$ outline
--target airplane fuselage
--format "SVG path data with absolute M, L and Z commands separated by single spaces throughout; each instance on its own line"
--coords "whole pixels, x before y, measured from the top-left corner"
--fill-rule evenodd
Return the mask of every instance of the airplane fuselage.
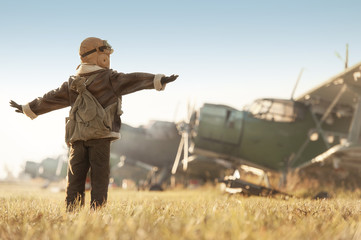
M 220 158 L 234 162 L 234 165 L 245 164 L 266 170 L 279 171 L 283 171 L 290 168 L 295 168 L 310 160 L 326 150 L 330 147 L 339 143 L 347 134 L 351 119 L 350 117 L 337 118 L 336 116 L 326 122 L 319 124 L 320 117 L 313 113 L 309 107 L 301 103 L 289 100 L 271 99 L 261 99 L 256 101 L 256 106 L 251 106 L 249 110 L 241 111 L 235 109 L 224 105 L 205 104 L 200 110 L 193 140 L 194 144 L 194 153 Z

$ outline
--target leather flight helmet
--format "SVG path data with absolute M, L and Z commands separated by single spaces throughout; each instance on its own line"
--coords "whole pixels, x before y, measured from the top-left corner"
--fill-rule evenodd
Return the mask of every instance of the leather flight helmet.
M 81 46 L 80 44 L 79 52 L 81 59 L 82 63 L 95 64 L 101 67 L 105 68 L 109 68 L 110 66 L 110 57 L 109 57 L 113 52 L 113 50 L 111 46 L 106 40 L 101 40 L 103 39 L 93 37 L 89 37 L 82 41 Z
M 102 53 L 106 51 L 109 51 L 109 55 L 113 53 L 113 50 L 111 46 L 106 40 L 101 40 L 103 39 L 93 37 L 89 37 L 82 41 L 79 51 L 79 55 L 83 58 L 93 53 L 97 52 Z

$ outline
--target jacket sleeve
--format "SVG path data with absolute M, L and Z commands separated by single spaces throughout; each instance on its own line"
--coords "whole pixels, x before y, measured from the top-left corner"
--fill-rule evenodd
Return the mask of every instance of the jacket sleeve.
M 64 82 L 61 87 L 58 88 L 47 93 L 42 97 L 37 98 L 27 104 L 22 106 L 23 110 L 23 113 L 32 119 L 36 118 L 39 115 L 55 110 L 70 106 L 69 89 L 69 84 L 68 82 Z
M 165 85 L 161 85 L 161 78 L 165 75 L 161 74 L 155 74 L 136 72 L 127 74 L 121 73 L 115 72 L 117 71 L 112 71 L 110 77 L 111 83 L 114 89 L 115 93 L 119 96 L 124 95 L 145 89 L 155 89 L 160 91 L 165 89 Z

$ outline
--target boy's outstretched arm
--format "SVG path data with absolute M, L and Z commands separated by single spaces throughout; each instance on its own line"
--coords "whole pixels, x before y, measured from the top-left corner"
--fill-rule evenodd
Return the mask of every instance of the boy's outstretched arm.
M 63 82 L 62 86 L 47 93 L 43 97 L 39 97 L 28 103 L 24 105 L 21 105 L 12 100 L 10 102 L 11 107 L 15 108 L 15 112 L 22 113 L 34 120 L 38 115 L 39 115 L 55 110 L 70 106 L 68 86 L 68 82 Z
M 147 89 L 155 89 L 159 91 L 163 91 L 168 82 L 169 83 L 175 81 L 178 77 L 178 75 L 165 76 L 164 74 L 155 74 L 139 72 L 129 73 L 125 74 L 116 72 L 117 71 L 112 71 L 110 78 L 112 87 L 113 87 L 115 93 L 119 96 L 126 95 L 140 90 Z

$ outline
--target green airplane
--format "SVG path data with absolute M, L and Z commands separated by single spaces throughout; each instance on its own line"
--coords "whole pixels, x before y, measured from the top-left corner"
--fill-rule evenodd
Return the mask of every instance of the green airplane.
M 41 178 L 45 180 L 46 180 L 43 185 L 42 188 L 46 188 L 53 182 L 58 182 L 64 179 L 67 175 L 67 163 L 65 159 L 66 159 L 64 155 L 60 155 L 55 158 L 49 157 L 44 159 L 40 162 L 28 161 L 25 162 L 24 173 L 29 175 L 32 178 Z
M 361 141 L 360 137 L 361 129 L 361 63 L 358 63 L 295 99 L 273 99 L 269 98 L 259 99 L 243 110 L 238 110 L 228 106 L 206 103 L 187 121 L 182 123 L 179 127 L 182 137 L 177 157 L 174 163 L 173 173 L 175 173 L 180 161 L 180 152 L 184 150 L 183 166 L 186 170 L 189 161 L 188 153 L 194 155 L 206 156 L 212 159 L 222 159 L 232 163 L 235 169 L 244 166 L 252 167 L 266 172 L 275 172 L 285 175 L 291 170 L 306 168 L 316 165 L 331 165 L 333 169 L 353 171 L 360 175 L 361 167 Z

